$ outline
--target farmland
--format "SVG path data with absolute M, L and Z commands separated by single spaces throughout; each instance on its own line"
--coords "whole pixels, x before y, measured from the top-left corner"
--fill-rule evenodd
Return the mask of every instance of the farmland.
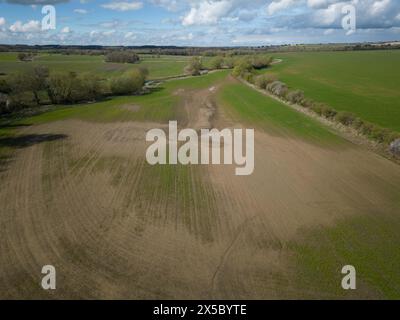
M 395 163 L 350 142 L 322 124 L 247 86 L 233 77 L 230 70 L 220 70 L 206 75 L 163 82 L 144 95 L 111 97 L 100 102 L 56 106 L 51 110 L 35 116 L 9 121 L 0 128 L 0 178 L 2 185 L 0 192 L 0 288 L 0 298 L 177 299 L 255 299 L 293 298 L 304 299 L 400 298 L 399 275 L 400 264 L 399 245 L 400 167 Z M 387 60 L 399 68 L 397 52 L 359 52 L 353 53 L 311 53 L 277 54 L 283 61 L 268 70 L 293 87 L 302 89 L 313 98 L 397 130 L 397 74 L 390 73 L 393 78 L 388 85 L 381 70 L 388 72 Z M 233 166 L 200 165 L 150 166 L 145 159 L 147 130 L 166 127 L 169 120 L 177 120 L 181 128 L 255 128 L 255 172 L 252 176 L 235 177 Z M 39 55 L 33 63 L 43 63 L 56 70 L 92 71 L 107 76 L 135 66 L 107 64 L 98 56 L 82 56 Z M 180 75 L 189 57 L 143 57 L 141 64 L 149 67 L 151 78 Z M 44 292 L 38 285 L 41 267 L 50 263 L 58 269 L 57 291 Z M 343 291 L 340 285 L 342 267 L 348 263 L 357 267 L 358 291 Z M 13 67 L 22 68 L 28 64 L 14 61 L 15 54 L 1 54 L 0 72 L 7 73 Z M 390 115 L 377 109 L 375 97 L 381 98 L 382 106 Z M 355 64 L 354 73 L 344 74 L 345 66 Z M 348 85 L 362 76 L 364 83 Z M 364 66 L 374 63 L 372 72 Z M 327 59 L 331 69 L 322 67 Z
M 339 111 L 349 111 L 369 122 L 400 132 L 400 78 L 399 51 L 367 51 L 363 52 L 314 52 L 277 54 L 276 58 L 283 59 L 282 63 L 275 65 L 270 72 L 277 75 L 279 79 L 285 82 L 291 87 L 303 90 L 307 96 L 317 101 L 325 103 Z
M 0 74 L 6 74 L 27 68 L 31 68 L 37 65 L 42 65 L 47 67 L 51 70 L 55 72 L 71 71 L 76 72 L 91 72 L 99 75 L 105 77 L 116 75 L 124 71 L 140 66 L 148 68 L 150 73 L 149 78 L 155 79 L 173 76 L 178 76 L 184 74 L 183 70 L 190 57 L 180 56 L 166 56 L 142 55 L 141 60 L 139 64 L 130 64 L 108 63 L 104 62 L 104 56 L 65 55 L 57 54 L 50 54 L 42 53 L 35 57 L 33 63 L 20 62 L 17 58 L 17 53 L 0 53 Z

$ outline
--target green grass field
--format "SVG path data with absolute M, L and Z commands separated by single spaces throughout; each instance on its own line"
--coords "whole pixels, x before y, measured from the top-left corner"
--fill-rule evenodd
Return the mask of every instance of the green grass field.
M 150 55 L 141 55 L 141 60 L 139 64 L 128 64 L 106 63 L 103 56 L 68 55 L 52 54 L 41 54 L 35 57 L 34 62 L 20 62 L 17 58 L 17 53 L 0 53 L 0 74 L 8 74 L 17 71 L 21 71 L 36 65 L 45 65 L 51 70 L 57 72 L 68 71 L 81 72 L 92 72 L 104 77 L 107 77 L 119 74 L 122 72 L 141 66 L 148 68 L 150 79 L 156 79 L 174 76 L 178 76 L 184 74 L 184 68 L 187 64 L 190 57 L 182 56 L 163 56 L 159 57 Z
M 324 298 L 343 298 L 352 294 L 350 292 L 345 292 L 337 285 L 342 279 L 340 267 L 350 263 L 357 266 L 358 289 L 367 287 L 371 294 L 386 299 L 399 299 L 400 295 L 400 253 L 397 249 L 400 244 L 400 236 L 398 231 L 400 227 L 400 219 L 395 215 L 385 215 L 378 212 L 371 213 L 357 217 L 340 220 L 334 227 L 318 228 L 302 231 L 303 237 L 287 245 L 293 253 L 293 263 L 298 267 L 298 273 L 294 281 L 299 288 L 309 288 L 311 297 L 317 292 L 324 292 L 329 294 Z
M 225 85 L 220 94 L 220 103 L 230 110 L 233 110 L 241 120 L 244 120 L 251 124 L 259 126 L 272 134 L 278 134 L 280 133 L 289 134 L 295 137 L 302 137 L 315 142 L 339 142 L 341 139 L 317 122 L 277 101 L 268 97 L 241 83 L 230 84 Z
M 375 124 L 400 132 L 400 51 L 359 51 L 355 52 L 317 52 L 276 54 L 276 58 L 284 59 L 282 63 L 275 65 L 268 71 L 275 74 L 292 88 L 304 90 L 306 96 L 320 102 L 324 102 L 339 111 L 347 111 L 352 112 L 361 118 Z

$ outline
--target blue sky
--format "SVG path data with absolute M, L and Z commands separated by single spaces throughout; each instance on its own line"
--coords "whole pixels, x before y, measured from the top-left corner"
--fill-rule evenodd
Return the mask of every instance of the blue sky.
M 226 0 L 61 0 L 0 0 L 0 43 L 13 44 L 51 44 L 146 45 L 237 46 L 300 43 L 387 41 L 400 40 L 400 1 L 395 0 Z M 56 29 L 43 31 L 41 22 L 43 17 L 42 6 L 46 4 L 52 4 L 56 9 Z M 342 8 L 350 5 L 356 10 L 356 32 L 348 32 L 342 28 L 342 21 L 346 14 L 342 12 Z

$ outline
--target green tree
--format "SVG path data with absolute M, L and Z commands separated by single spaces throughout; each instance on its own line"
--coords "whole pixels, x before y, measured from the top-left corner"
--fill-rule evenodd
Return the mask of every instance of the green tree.
M 40 105 L 40 92 L 46 90 L 47 79 L 49 75 L 49 71 L 47 67 L 38 65 L 40 66 L 35 66 L 34 68 L 27 71 L 26 72 L 26 77 L 28 84 L 29 90 L 32 91 L 35 101 L 37 105 Z
M 121 63 L 134 63 L 139 62 L 140 58 L 139 57 L 135 52 L 131 51 L 125 51 L 119 50 L 121 51 L 112 51 L 107 54 L 105 58 L 106 62 Z
M 251 58 L 251 63 L 254 69 L 263 69 L 269 67 L 272 62 L 272 58 L 261 55 L 256 55 Z
M 224 60 L 221 56 L 217 56 L 213 58 L 212 58 L 210 62 L 211 69 L 221 69 L 223 66 Z
M 185 69 L 186 73 L 191 75 L 194 76 L 200 75 L 203 68 L 202 62 L 200 57 L 192 57 L 189 63 L 186 67 Z
M 142 89 L 145 83 L 146 77 L 146 71 L 139 69 L 134 69 L 124 73 L 122 76 L 115 77 L 111 80 L 110 87 L 112 93 L 116 95 L 135 94 L 139 93 Z
M 59 73 L 51 74 L 48 80 L 47 88 L 49 99 L 50 97 L 51 102 L 55 104 L 68 103 L 73 101 L 72 92 L 73 92 L 74 82 L 76 85 L 77 78 L 76 73 Z
M 104 91 L 104 90 L 101 84 L 101 79 L 96 75 L 90 73 L 86 73 L 79 76 L 79 82 L 78 82 L 81 89 L 81 99 L 86 100 L 94 101 L 98 99 L 103 95 Z
M 240 59 L 235 62 L 235 66 L 233 71 L 233 75 L 236 77 L 243 77 L 244 74 L 250 73 L 253 71 L 253 67 L 251 63 L 248 58 L 244 58 Z

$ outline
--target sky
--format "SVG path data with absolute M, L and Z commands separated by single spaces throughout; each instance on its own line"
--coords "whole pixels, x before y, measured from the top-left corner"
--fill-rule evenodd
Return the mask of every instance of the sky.
M 394 0 L 167 0 L 0 0 L 0 44 L 53 44 L 76 45 L 166 45 L 189 46 L 258 46 L 303 43 L 344 43 L 390 41 L 400 40 L 400 0 Z M 42 20 L 45 16 L 42 12 L 43 5 L 54 5 L 56 23 L 54 30 L 43 30 Z M 355 29 L 343 29 L 343 22 L 354 22 Z

